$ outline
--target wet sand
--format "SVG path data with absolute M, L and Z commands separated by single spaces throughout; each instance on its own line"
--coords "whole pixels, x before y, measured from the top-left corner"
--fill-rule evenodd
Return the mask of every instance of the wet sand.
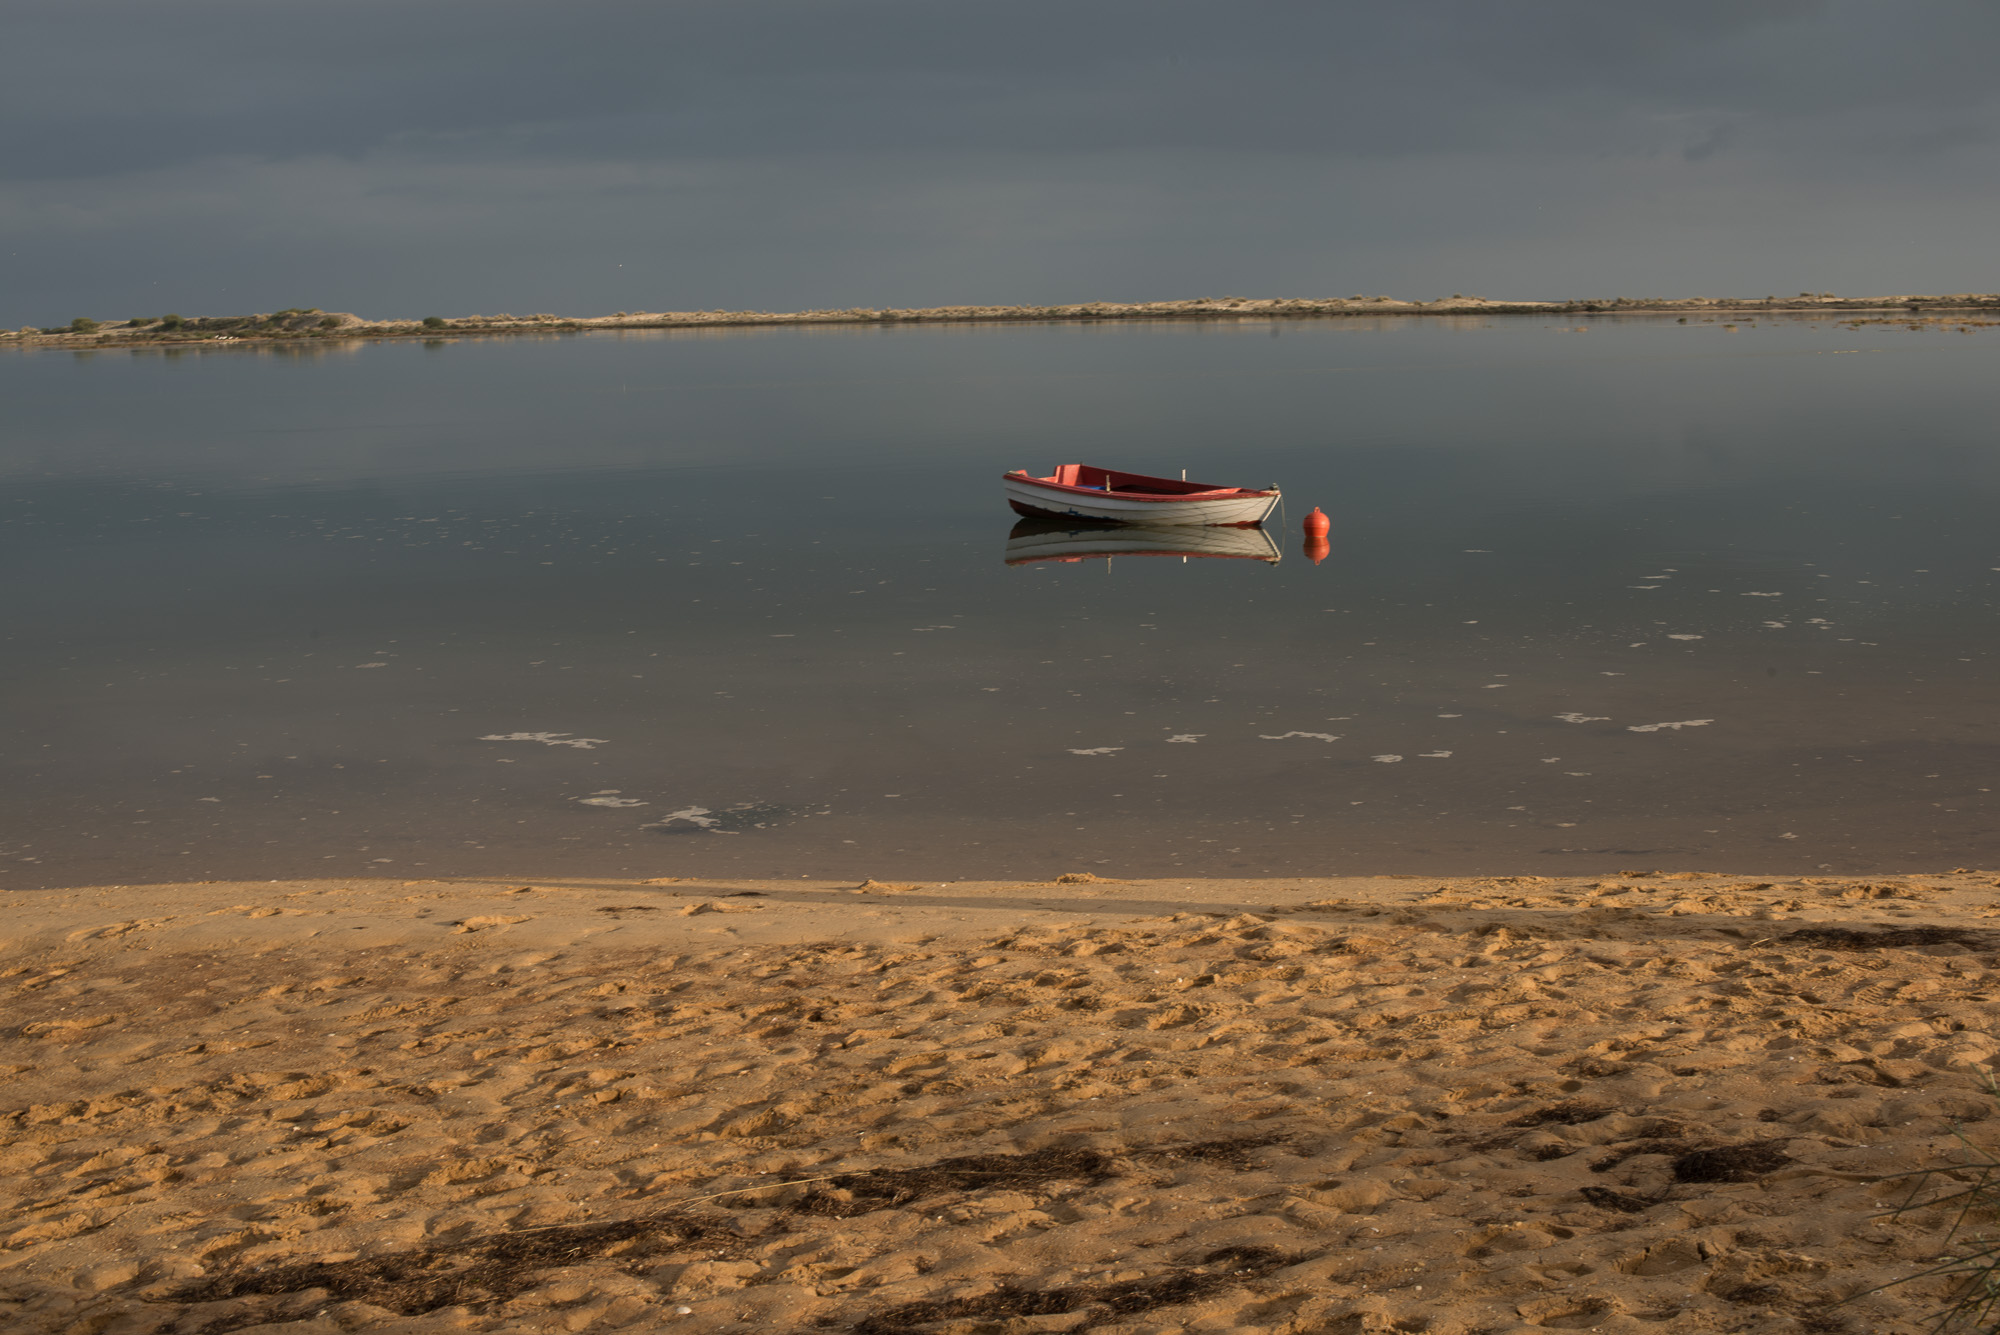
M 1920 1330 L 1938 1307 L 1942 1280 L 1867 1291 L 1925 1268 L 1946 1247 L 1949 1209 L 1881 1216 L 1911 1188 L 1883 1176 L 1946 1163 L 1989 1141 L 1989 1069 L 2000 1048 L 2000 875 L 1963 871 L 1866 880 L 1651 873 L 1584 878 L 949 883 L 292 881 L 10 892 L 0 942 L 6 1078 L 0 1188 L 0 1328 L 28 1332 L 760 1330 L 890 1332 L 1497 1332 L 1546 1327 L 1615 1332 Z

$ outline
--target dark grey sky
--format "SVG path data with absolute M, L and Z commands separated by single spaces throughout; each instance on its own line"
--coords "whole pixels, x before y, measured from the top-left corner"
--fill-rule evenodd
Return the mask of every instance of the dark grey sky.
M 1995 290 L 2000 186 L 2000 7 L 1989 0 L 1317 0 L 174 0 L 11 0 L 0 13 L 0 324 L 317 305 L 375 315 L 1118 300 L 1214 295 L 1528 296 Z

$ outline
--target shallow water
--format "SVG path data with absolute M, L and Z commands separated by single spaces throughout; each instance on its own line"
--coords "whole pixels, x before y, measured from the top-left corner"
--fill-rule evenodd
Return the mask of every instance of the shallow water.
M 1604 319 L 1580 326 L 1513 320 L 718 331 L 272 349 L 0 355 L 0 636 L 0 886 L 307 875 L 958 876 L 1581 872 L 1637 867 L 1882 871 L 2000 864 L 1992 789 L 2000 786 L 2000 526 L 1991 398 L 2000 333 Z M 1025 561 L 997 476 L 1076 460 L 1286 490 L 1281 561 L 1137 554 Z M 1296 525 L 1314 504 L 1334 518 L 1328 557 L 1306 561 Z

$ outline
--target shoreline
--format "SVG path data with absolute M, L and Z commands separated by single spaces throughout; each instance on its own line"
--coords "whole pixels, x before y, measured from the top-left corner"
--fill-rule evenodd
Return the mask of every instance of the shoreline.
M 1846 1318 L 1888 1335 L 1925 1330 L 1946 1288 L 1937 1279 L 1877 1289 L 1926 1268 L 1948 1245 L 1950 1209 L 1882 1218 L 1910 1187 L 1887 1176 L 1937 1166 L 1990 1139 L 1990 1075 L 2000 1058 L 2000 872 L 1964 870 L 1877 878 L 1649 872 L 1592 877 L 1385 877 L 881 883 L 673 878 L 531 882 L 344 878 L 13 891 L 0 935 L 7 1093 L 0 1130 L 0 1322 L 10 1329 L 373 1331 L 643 1329 L 910 1332 L 1091 1329 L 1122 1335 L 1183 1330 L 1596 1328 L 1613 1335 L 1816 1330 Z
M 750 311 L 620 312 L 609 316 L 569 317 L 550 314 L 380 320 L 310 308 L 241 316 L 165 317 L 182 323 L 164 329 L 158 316 L 137 324 L 127 321 L 90 322 L 87 331 L 63 328 L 0 330 L 0 346 L 87 349 L 144 346 L 178 347 L 238 343 L 315 343 L 361 339 L 428 339 L 472 335 L 542 334 L 616 330 L 936 324 L 1070 323 L 1133 321 L 1221 321 L 1398 316 L 1711 316 L 1875 316 L 1883 323 L 1977 313 L 2000 317 L 2000 293 L 1848 297 L 1820 293 L 1788 298 L 1578 299 L 1559 301 L 1502 301 L 1457 296 L 1424 303 L 1377 296 L 1340 299 L 1230 298 L 1134 303 L 1098 302 L 1048 306 L 963 306 L 775 312 Z

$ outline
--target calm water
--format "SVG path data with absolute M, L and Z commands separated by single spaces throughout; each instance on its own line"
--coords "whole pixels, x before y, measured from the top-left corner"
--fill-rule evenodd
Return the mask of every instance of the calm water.
M 342 347 L 0 356 L 0 431 L 0 886 L 331 874 L 902 876 L 1587 872 L 1639 867 L 1878 871 L 2000 864 L 1993 789 L 2000 786 L 1998 333 L 1596 321 L 1588 330 L 1516 321 L 772 331 Z M 999 473 L 1075 460 L 1286 489 L 1281 562 L 1140 556 L 1012 564 Z M 1328 559 L 1304 560 L 1296 524 L 1317 503 L 1335 520 Z

